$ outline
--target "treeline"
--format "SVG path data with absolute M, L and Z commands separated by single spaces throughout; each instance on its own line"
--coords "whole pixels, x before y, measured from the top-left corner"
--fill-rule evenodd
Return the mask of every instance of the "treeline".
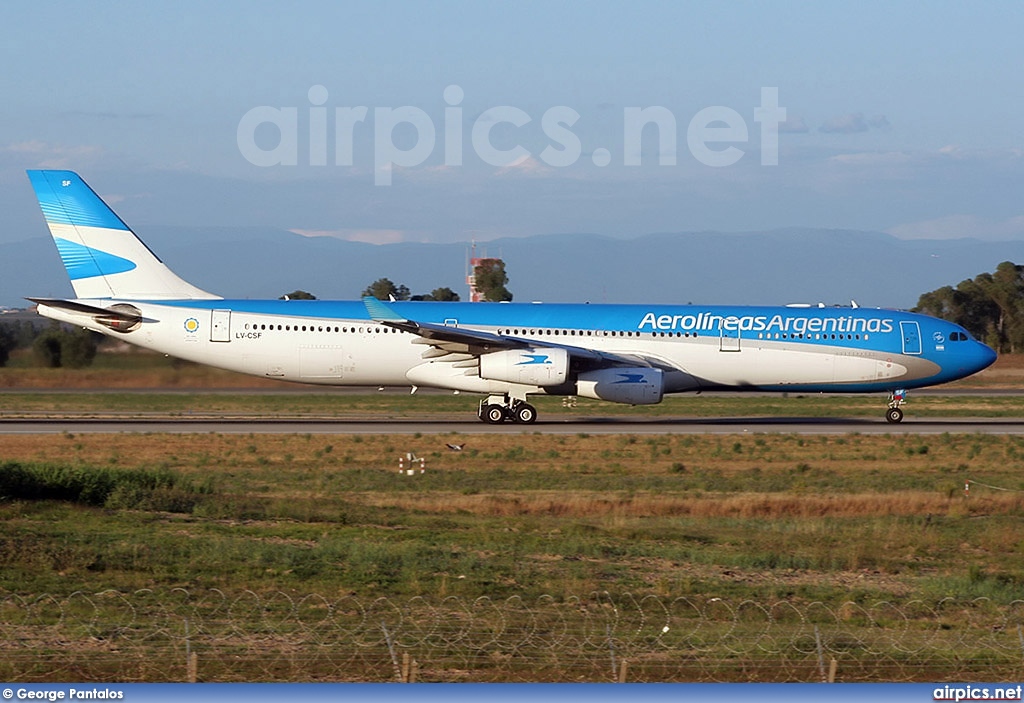
M 474 267 L 473 278 L 475 287 L 484 302 L 504 302 L 513 300 L 513 295 L 506 286 L 509 281 L 504 262 L 500 259 L 492 258 L 484 258 Z M 429 293 L 415 294 L 404 284 L 397 284 L 387 277 L 376 279 L 361 292 L 361 297 L 373 296 L 379 300 L 456 302 L 460 301 L 460 295 L 448 287 L 437 287 Z M 296 290 L 280 297 L 280 299 L 299 300 L 315 300 L 316 296 L 304 290 Z
M 37 365 L 50 368 L 82 368 L 91 364 L 96 355 L 98 343 L 102 336 L 81 328 L 69 328 L 54 321 L 48 325 L 38 325 L 30 321 L 0 322 L 0 367 L 5 366 L 10 359 L 11 354 L 16 350 L 31 348 L 33 357 Z
M 473 274 L 474 285 L 483 302 L 507 302 L 513 300 L 513 295 L 506 286 L 509 281 L 504 262 L 500 259 L 492 258 L 484 258 L 474 267 Z M 401 283 L 397 285 L 387 278 L 381 278 L 372 283 L 363 290 L 362 296 L 373 296 L 380 300 L 441 301 L 460 301 L 460 296 L 449 287 L 437 288 L 427 294 L 412 294 L 409 288 Z
M 412 294 L 409 288 L 401 283 L 397 285 L 387 278 L 382 278 L 375 281 L 363 290 L 361 297 L 372 296 L 385 301 L 392 299 L 397 300 L 456 302 L 460 300 L 460 296 L 454 291 L 448 287 L 437 288 L 426 294 Z
M 928 314 L 959 324 L 998 352 L 1012 353 L 1024 350 L 1024 266 L 1007 261 L 999 264 L 994 273 L 982 273 L 971 279 L 964 280 L 955 287 L 946 286 L 921 295 L 914 311 Z
M 388 278 L 382 278 L 375 281 L 363 290 L 361 297 L 372 296 L 385 301 L 392 299 L 397 300 L 428 301 L 447 301 L 456 302 L 460 300 L 459 295 L 448 287 L 434 289 L 431 293 L 413 295 L 408 287 L 402 284 L 397 285 Z M 302 289 L 280 296 L 280 300 L 317 300 L 316 296 Z

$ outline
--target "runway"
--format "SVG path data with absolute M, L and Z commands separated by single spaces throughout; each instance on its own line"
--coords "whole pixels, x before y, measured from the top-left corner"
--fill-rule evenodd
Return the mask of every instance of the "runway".
M 238 434 L 455 434 L 478 435 L 501 434 L 634 434 L 640 435 L 773 433 L 809 435 L 831 435 L 848 433 L 926 435 L 950 433 L 1024 435 L 1024 418 L 909 418 L 898 424 L 890 424 L 879 418 L 811 418 L 789 417 L 752 418 L 646 418 L 596 417 L 537 422 L 531 425 L 512 424 L 491 425 L 475 420 L 419 419 L 308 419 L 176 419 L 0 419 L 0 435 L 25 434 L 97 433 Z

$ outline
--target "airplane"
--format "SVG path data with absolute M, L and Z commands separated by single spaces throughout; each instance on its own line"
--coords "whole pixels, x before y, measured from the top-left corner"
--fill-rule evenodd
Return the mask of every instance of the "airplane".
M 74 299 L 30 298 L 41 315 L 186 360 L 262 377 L 320 385 L 429 387 L 481 394 L 476 414 L 485 423 L 534 423 L 538 411 L 527 401 L 534 395 L 577 396 L 633 405 L 657 404 L 668 394 L 708 391 L 756 391 L 814 393 L 889 393 L 886 421 L 901 422 L 907 390 L 949 382 L 977 373 L 994 362 L 997 354 L 959 325 L 928 316 L 891 309 L 823 306 L 754 306 L 497 303 L 382 301 L 372 297 L 351 301 L 226 299 L 195 287 L 174 274 L 74 171 L 30 170 L 28 175 L 74 291 Z

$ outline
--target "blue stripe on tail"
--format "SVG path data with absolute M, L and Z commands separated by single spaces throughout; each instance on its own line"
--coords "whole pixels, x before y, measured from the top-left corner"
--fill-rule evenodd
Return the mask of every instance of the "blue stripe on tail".
M 129 227 L 114 213 L 76 173 L 69 171 L 47 171 L 29 170 L 28 174 L 47 223 L 130 231 Z
M 69 277 L 72 281 L 95 276 L 110 275 L 130 271 L 136 269 L 136 264 L 130 260 L 96 249 L 84 246 L 55 236 L 55 242 L 62 261 Z

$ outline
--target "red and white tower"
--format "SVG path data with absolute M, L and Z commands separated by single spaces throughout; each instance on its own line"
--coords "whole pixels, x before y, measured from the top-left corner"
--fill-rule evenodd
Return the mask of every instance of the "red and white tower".
M 468 260 L 468 268 L 466 278 L 466 282 L 469 287 L 470 296 L 469 299 L 470 302 L 482 302 L 482 294 L 476 287 L 476 282 L 475 271 L 477 266 L 479 266 L 485 257 L 477 257 L 475 241 L 474 240 Z

